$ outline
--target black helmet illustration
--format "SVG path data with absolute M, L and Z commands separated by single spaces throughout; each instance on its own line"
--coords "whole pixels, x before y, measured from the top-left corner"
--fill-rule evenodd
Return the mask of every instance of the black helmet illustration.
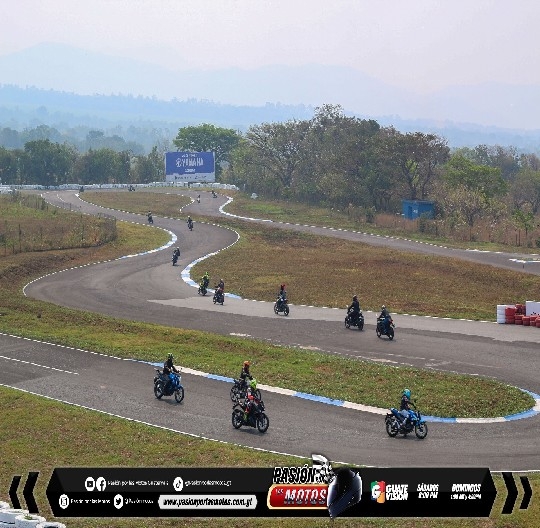
M 329 514 L 332 519 L 338 516 L 344 511 L 357 503 L 361 500 L 362 490 L 362 482 L 360 476 L 355 472 L 348 468 L 340 468 L 335 471 L 335 478 L 330 482 L 328 490 L 327 503 Z

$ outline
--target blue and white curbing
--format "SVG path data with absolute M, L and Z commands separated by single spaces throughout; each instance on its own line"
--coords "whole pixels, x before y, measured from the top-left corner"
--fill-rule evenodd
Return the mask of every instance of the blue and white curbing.
M 388 409 L 371 406 L 307 393 L 258 383 L 257 387 L 266 392 L 273 393 L 305 399 L 320 403 L 337 406 L 380 415 L 386 415 L 389 411 Z M 511 421 L 532 417 L 540 413 L 540 395 L 523 389 L 519 389 L 535 398 L 535 406 L 528 410 L 520 413 L 501 417 L 485 418 L 448 418 L 432 416 L 422 416 L 428 422 L 461 423 L 479 424 L 496 423 Z M 228 377 L 182 367 L 180 372 L 192 375 L 199 376 L 218 381 L 230 383 L 234 383 L 235 379 Z M 158 368 L 163 364 L 151 362 L 150 364 Z

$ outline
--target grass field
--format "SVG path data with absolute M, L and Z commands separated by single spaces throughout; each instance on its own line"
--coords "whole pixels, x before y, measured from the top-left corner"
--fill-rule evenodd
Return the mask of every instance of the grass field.
M 250 341 L 164 328 L 157 325 L 144 325 L 61 308 L 24 298 L 21 294 L 22 286 L 37 275 L 91 261 L 99 261 L 161 245 L 164 237 L 159 230 L 119 224 L 119 237 L 115 244 L 97 248 L 17 255 L 0 259 L 0 331 L 33 337 L 117 355 L 142 355 L 146 350 L 148 359 L 162 359 L 172 344 L 192 352 L 186 359 L 196 368 L 214 368 L 227 375 L 236 375 L 239 362 L 245 357 L 255 357 L 265 383 L 275 382 L 283 386 L 290 382 L 320 391 L 329 390 L 324 384 L 326 369 L 342 368 L 351 385 L 364 386 L 366 390 L 359 393 L 361 400 L 371 392 L 366 380 L 357 381 L 353 363 L 308 352 L 302 354 L 308 364 L 317 365 L 314 376 L 301 377 L 301 364 L 293 373 L 292 379 L 274 379 L 274 375 L 293 366 L 294 351 L 266 346 Z M 198 440 L 32 397 L 14 390 L 0 388 L 2 411 L 0 418 L 0 490 L 8 490 L 12 475 L 36 470 L 42 472 L 36 494 L 40 506 L 46 503 L 44 496 L 47 474 L 55 466 L 159 466 L 171 459 L 175 462 L 167 465 L 220 467 L 246 464 L 246 449 Z M 499 514 L 506 493 L 500 493 L 491 518 L 466 520 L 337 520 L 331 524 L 338 526 L 442 527 L 477 526 L 483 528 L 540 526 L 539 502 L 533 499 L 530 510 L 504 517 Z M 296 520 L 263 520 L 213 519 L 151 520 L 141 519 L 136 521 L 137 526 L 238 526 L 248 523 L 252 526 L 327 526 L 331 521 Z M 118 519 L 67 519 L 67 527 L 108 526 L 115 528 L 134 526 L 135 521 Z M 293 459 L 249 450 L 249 466 L 266 467 L 284 463 L 298 463 Z M 505 394 L 514 410 L 529 405 L 531 400 L 518 402 L 517 394 Z M 370 371 L 366 378 L 381 382 L 386 370 Z M 449 378 L 442 381 L 442 390 L 455 391 L 454 383 L 463 383 Z M 479 390 L 493 395 L 493 388 L 482 385 L 485 380 L 470 380 L 478 383 Z M 540 480 L 534 475 L 532 483 L 535 497 L 540 490 Z M 442 411 L 441 402 L 426 402 L 421 404 Z M 468 410 L 473 416 L 486 411 L 473 406 Z M 388 401 L 394 402 L 396 394 L 388 393 Z M 153 206 L 153 213 L 166 215 Z M 425 383 L 436 383 L 435 379 L 427 378 Z M 218 355 L 226 358 L 222 364 L 217 359 Z M 345 382 L 340 392 L 350 389 Z M 454 406 L 445 412 L 456 412 Z M 496 485 L 502 490 L 501 480 Z M 503 386 L 494 391 L 506 390 Z M 227 354 L 220 353 L 225 347 Z

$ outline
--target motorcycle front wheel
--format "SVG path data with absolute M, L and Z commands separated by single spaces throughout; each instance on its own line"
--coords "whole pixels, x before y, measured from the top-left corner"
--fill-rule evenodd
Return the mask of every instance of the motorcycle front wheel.
M 420 439 L 424 439 L 427 435 L 428 431 L 428 427 L 426 423 L 422 423 L 415 426 L 415 435 Z
M 389 340 L 393 340 L 394 336 L 394 330 L 391 326 L 388 330 L 388 334 L 387 334 L 389 338 Z
M 276 315 L 277 315 L 279 311 L 278 309 L 278 305 L 276 302 L 274 305 L 274 311 Z
M 376 334 L 379 339 L 381 336 L 381 331 L 378 325 L 376 328 Z
M 155 396 L 157 399 L 161 399 L 163 397 L 164 393 L 164 385 L 162 381 L 157 381 L 154 385 L 154 392 Z
M 345 328 L 349 329 L 350 327 L 350 320 L 348 316 L 345 319 Z
M 180 386 L 179 389 L 176 390 L 174 394 L 175 394 L 175 399 L 177 403 L 180 403 L 184 398 L 184 390 L 182 386 Z
M 364 326 L 364 322 L 362 319 L 358 324 L 358 328 L 361 332 L 362 331 Z
M 284 315 L 287 316 L 289 315 L 289 309 L 288 305 L 285 305 L 284 310 Z
M 269 420 L 265 413 L 261 413 L 257 418 L 257 427 L 259 431 L 259 432 L 264 433 L 268 430 L 269 424 Z
M 390 418 L 386 418 L 386 430 L 387 434 L 391 437 L 396 437 L 399 431 L 399 425 L 394 417 Z
M 243 412 L 239 409 L 235 409 L 232 414 L 232 424 L 235 429 L 239 429 L 242 426 L 243 422 Z

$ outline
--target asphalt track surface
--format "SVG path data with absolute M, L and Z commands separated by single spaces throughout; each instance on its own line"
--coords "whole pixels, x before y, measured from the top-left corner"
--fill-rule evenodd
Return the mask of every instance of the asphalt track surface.
M 152 389 L 153 367 L 147 364 L 0 334 L 0 383 L 30 392 L 196 436 L 306 457 L 319 452 L 331 460 L 364 465 L 403 467 L 488 467 L 493 471 L 528 471 L 540 469 L 540 413 L 527 418 L 486 423 L 429 423 L 429 436 L 421 442 L 412 435 L 392 439 L 386 434 L 382 415 L 269 392 L 263 394 L 271 426 L 265 435 L 250 428 L 234 429 L 231 424 L 230 383 L 184 373 L 182 379 L 187 395 L 180 405 L 171 398 L 155 399 Z M 132 320 L 207 331 L 225 335 L 240 334 L 278 344 L 293 345 L 349 357 L 363 358 L 397 366 L 404 365 L 490 377 L 538 394 L 540 389 L 540 330 L 490 323 L 395 315 L 396 339 L 377 339 L 374 328 L 376 314 L 367 312 L 364 332 L 343 329 L 344 310 L 292 305 L 290 317 L 275 316 L 271 303 L 227 297 L 223 306 L 213 304 L 211 295 L 203 297 L 180 277 L 180 271 L 197 259 L 235 243 L 238 234 L 227 228 L 196 222 L 191 233 L 183 220 L 154 217 L 154 228 L 162 228 L 174 233 L 182 250 L 178 267 L 171 266 L 169 249 L 62 271 L 39 279 L 24 288 L 27 296 L 65 306 Z M 521 256 L 459 251 L 403 240 L 328 229 L 272 223 L 275 227 L 306 230 L 408 250 L 448 255 L 530 273 L 540 273 L 540 265 L 523 265 L 510 260 Z M 98 208 L 81 200 L 74 191 L 46 193 L 49 202 L 91 214 L 107 212 L 121 220 L 146 223 L 144 216 Z M 193 203 L 183 209 L 182 216 L 202 214 L 216 216 L 216 225 L 226 197 L 211 198 L 210 193 L 201 193 L 201 204 Z M 181 365 L 181 350 L 173 352 Z M 396 387 L 396 399 L 402 387 Z

